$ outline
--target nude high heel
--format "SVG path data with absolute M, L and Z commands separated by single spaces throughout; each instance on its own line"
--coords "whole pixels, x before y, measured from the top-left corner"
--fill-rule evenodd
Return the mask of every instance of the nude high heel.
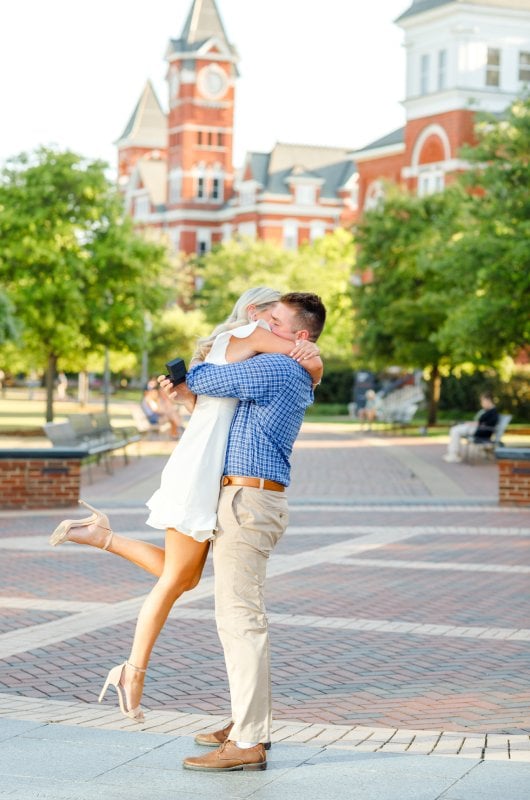
M 108 531 L 108 535 L 101 549 L 108 550 L 112 541 L 113 533 L 109 526 L 109 522 L 107 516 L 97 509 L 80 499 L 79 504 L 89 509 L 93 512 L 91 516 L 83 519 L 75 520 L 63 520 L 51 534 L 49 542 L 52 546 L 56 546 L 70 540 L 69 532 L 73 528 L 85 527 L 94 524 L 106 531 Z M 87 540 L 86 544 L 91 544 Z
M 126 665 L 138 672 L 146 673 L 146 670 L 137 667 L 126 661 L 121 664 L 112 668 L 109 672 L 97 702 L 101 703 L 109 685 L 113 685 L 117 692 L 119 705 L 121 711 L 125 716 L 138 722 L 143 722 L 145 718 L 142 710 L 139 705 L 132 709 L 127 709 L 126 699 L 126 693 L 123 686 L 120 682 Z

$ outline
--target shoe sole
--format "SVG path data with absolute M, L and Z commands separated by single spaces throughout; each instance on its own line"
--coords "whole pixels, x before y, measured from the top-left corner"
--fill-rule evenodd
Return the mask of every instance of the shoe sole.
M 197 738 L 194 739 L 195 743 L 201 746 L 210 747 L 214 747 L 219 748 L 222 743 L 223 742 L 218 742 L 214 743 L 202 741 Z M 271 749 L 271 742 L 268 742 L 264 743 L 264 749 L 267 751 Z
M 183 761 L 183 767 L 190 770 L 208 772 L 220 772 L 243 771 L 258 771 L 267 769 L 267 762 L 262 762 L 254 764 L 246 764 L 229 767 L 208 767 L 189 764 Z

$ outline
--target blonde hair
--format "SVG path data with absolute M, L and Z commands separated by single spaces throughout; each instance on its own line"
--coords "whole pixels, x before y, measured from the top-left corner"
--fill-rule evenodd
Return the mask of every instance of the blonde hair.
M 261 311 L 278 302 L 281 296 L 279 291 L 266 287 L 255 287 L 244 292 L 236 302 L 230 314 L 225 321 L 216 327 L 208 337 L 198 339 L 197 347 L 193 356 L 192 361 L 204 361 L 210 350 L 216 337 L 221 333 L 239 327 L 248 323 L 248 314 L 247 310 L 249 305 L 256 305 L 256 310 Z

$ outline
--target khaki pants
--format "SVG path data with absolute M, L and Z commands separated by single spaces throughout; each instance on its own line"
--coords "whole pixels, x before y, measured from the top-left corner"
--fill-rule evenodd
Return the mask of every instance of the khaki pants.
M 264 601 L 264 589 L 267 559 L 284 532 L 288 522 L 287 500 L 285 494 L 248 487 L 226 486 L 221 491 L 218 513 L 218 532 L 213 543 L 213 558 L 215 574 L 215 599 L 217 628 L 224 651 L 231 696 L 233 728 L 230 738 L 237 741 L 260 742 L 269 741 L 272 720 L 269 636 Z
M 470 421 L 468 422 L 460 423 L 452 426 L 449 433 L 450 437 L 448 448 L 448 454 L 452 456 L 460 456 L 460 439 L 463 437 L 474 434 L 478 426 L 477 421 Z

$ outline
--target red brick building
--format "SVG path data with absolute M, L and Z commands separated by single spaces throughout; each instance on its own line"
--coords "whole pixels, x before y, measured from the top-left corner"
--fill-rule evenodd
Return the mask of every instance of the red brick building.
M 169 42 L 166 54 L 169 112 L 164 111 L 150 82 L 146 87 L 118 143 L 119 178 L 128 210 L 139 225 L 159 228 L 168 233 L 176 249 L 189 253 L 208 251 L 212 245 L 236 234 L 276 241 L 289 249 L 353 221 L 356 211 L 357 176 L 351 154 L 347 149 L 278 143 L 270 153 L 248 153 L 241 171 L 237 174 L 233 165 L 233 130 L 238 54 L 228 39 L 215 0 L 194 0 L 180 37 Z
M 463 143 L 472 142 L 475 111 L 480 110 L 501 114 L 530 80 L 530 0 L 415 0 L 396 21 L 403 30 L 407 58 L 404 126 L 355 151 L 340 148 L 278 143 L 270 153 L 248 152 L 242 169 L 236 172 L 233 165 L 233 130 L 239 55 L 227 37 L 215 0 L 194 0 L 179 38 L 170 40 L 166 53 L 169 112 L 164 111 L 151 84 L 147 85 L 118 143 L 119 178 L 127 208 L 139 226 L 157 227 L 169 235 L 176 249 L 189 253 L 208 251 L 213 245 L 237 234 L 270 240 L 291 248 L 352 222 L 362 210 L 377 202 L 384 192 L 385 181 L 400 183 L 421 194 L 442 190 L 456 172 L 467 168 L 459 153 Z
M 359 179 L 359 209 L 370 207 L 382 196 L 385 181 L 400 183 L 421 194 L 439 191 L 450 182 L 452 175 L 467 168 L 459 153 L 463 144 L 472 142 L 476 110 L 501 114 L 530 81 L 530 0 L 414 0 L 410 6 L 396 21 L 404 31 L 404 46 L 407 52 L 405 109 L 406 119 L 404 127 L 390 133 L 354 153 Z

